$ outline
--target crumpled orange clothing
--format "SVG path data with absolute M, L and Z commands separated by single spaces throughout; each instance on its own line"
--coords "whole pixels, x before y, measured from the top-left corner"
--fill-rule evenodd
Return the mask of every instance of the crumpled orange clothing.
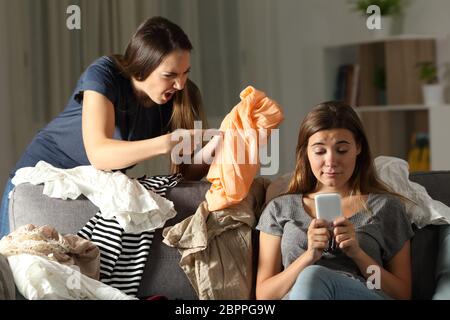
M 267 142 L 263 135 L 258 135 L 259 129 L 266 129 L 266 136 L 269 137 L 271 129 L 276 128 L 284 118 L 281 108 L 277 103 L 266 96 L 264 92 L 257 90 L 250 85 L 240 93 L 241 102 L 234 107 L 221 123 L 220 130 L 224 133 L 222 145 L 218 149 L 209 170 L 207 178 L 212 184 L 206 195 L 209 211 L 221 210 L 241 201 L 246 197 L 255 176 L 260 166 L 259 157 L 259 145 Z

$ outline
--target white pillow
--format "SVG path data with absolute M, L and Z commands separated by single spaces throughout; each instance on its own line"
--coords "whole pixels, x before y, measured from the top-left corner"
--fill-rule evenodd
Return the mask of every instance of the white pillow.
M 405 160 L 393 157 L 379 156 L 374 161 L 375 167 L 379 178 L 396 192 L 415 202 L 417 205 L 406 203 L 406 210 L 412 223 L 414 223 L 419 229 L 430 224 L 435 224 L 437 225 L 450 223 L 450 208 L 439 201 L 432 199 L 428 194 L 424 186 L 409 180 L 409 168 L 408 164 Z

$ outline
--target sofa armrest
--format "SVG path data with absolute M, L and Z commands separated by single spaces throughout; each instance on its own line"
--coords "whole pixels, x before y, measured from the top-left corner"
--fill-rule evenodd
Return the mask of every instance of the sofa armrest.
M 75 200 L 64 200 L 49 197 L 43 194 L 43 185 L 34 185 L 27 183 L 16 186 L 12 191 L 9 206 L 9 216 L 10 230 L 13 231 L 19 227 L 26 224 L 33 224 L 38 226 L 47 225 L 53 225 L 60 233 L 65 234 L 69 233 L 76 234 L 99 209 L 89 201 L 86 197 L 82 196 Z
M 439 227 L 439 252 L 437 260 L 436 269 L 436 283 L 437 283 L 435 292 L 432 298 L 434 300 L 450 300 L 450 225 L 445 225 Z

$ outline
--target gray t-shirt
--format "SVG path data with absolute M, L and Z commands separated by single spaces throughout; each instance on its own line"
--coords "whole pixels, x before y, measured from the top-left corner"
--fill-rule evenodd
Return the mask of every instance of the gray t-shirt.
M 380 265 L 383 266 L 390 261 L 393 257 L 414 234 L 403 204 L 395 196 L 380 194 L 369 194 L 367 204 L 370 211 L 362 209 L 348 219 L 354 225 L 358 241 L 361 248 Z M 304 208 L 301 194 L 290 194 L 278 197 L 269 202 L 263 212 L 256 227 L 260 231 L 273 235 L 281 236 L 281 245 L 282 263 L 285 269 L 297 258 L 308 249 L 307 232 L 312 219 Z M 335 270 L 349 273 L 359 279 L 365 281 L 356 264 L 338 248 L 332 247 L 322 254 L 322 258 L 315 263 Z

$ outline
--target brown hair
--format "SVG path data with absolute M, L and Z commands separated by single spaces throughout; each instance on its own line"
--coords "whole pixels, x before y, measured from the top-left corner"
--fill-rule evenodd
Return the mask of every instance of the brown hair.
M 156 69 L 166 56 L 176 50 L 180 50 L 191 51 L 193 48 L 189 38 L 179 26 L 165 18 L 161 17 L 154 17 L 147 20 L 140 25 L 128 44 L 124 55 L 112 55 L 111 57 L 122 73 L 127 79 L 135 78 L 140 81 L 144 80 Z M 170 121 L 170 126 L 172 131 L 179 128 L 190 129 L 194 128 L 194 121 L 199 120 L 203 122 L 203 127 L 207 128 L 206 117 L 203 110 L 201 94 L 199 89 L 192 81 L 188 79 L 183 90 L 177 91 L 174 96 L 173 101 L 173 109 Z M 179 166 L 171 165 L 171 172 L 179 172 Z
M 133 77 L 140 81 L 144 80 L 156 69 L 166 56 L 176 50 L 192 51 L 193 47 L 188 37 L 180 27 L 167 19 L 162 17 L 154 17 L 148 19 L 140 25 L 128 44 L 124 55 L 113 55 L 112 57 L 124 75 L 129 78 Z
M 296 152 L 296 167 L 292 178 L 289 185 L 287 193 L 298 193 L 307 194 L 314 191 L 317 184 L 317 180 L 313 173 L 308 159 L 307 150 L 309 139 L 312 135 L 320 131 L 340 128 L 351 131 L 356 142 L 362 150 L 357 157 L 354 171 L 349 180 L 349 184 L 352 195 L 356 195 L 372 193 L 393 194 L 403 200 L 407 199 L 395 193 L 387 186 L 378 179 L 373 163 L 370 148 L 361 121 L 353 108 L 339 101 L 328 101 L 315 106 L 304 119 L 300 127 Z
M 194 121 L 202 121 L 202 129 L 207 129 L 208 126 L 205 114 L 203 110 L 203 103 L 200 91 L 194 82 L 188 79 L 183 90 L 176 92 L 173 101 L 173 110 L 170 122 L 171 131 L 178 129 L 194 129 Z M 171 163 L 171 173 L 183 172 L 182 166 Z

